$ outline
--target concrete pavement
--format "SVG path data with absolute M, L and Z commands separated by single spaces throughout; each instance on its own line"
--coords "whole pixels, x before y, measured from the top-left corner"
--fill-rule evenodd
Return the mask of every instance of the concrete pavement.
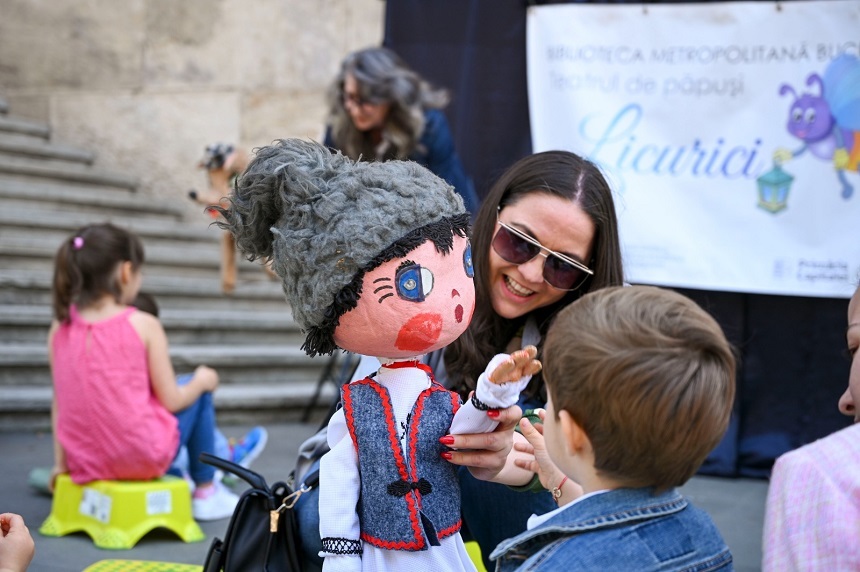
M 211 538 L 224 535 L 229 520 L 201 523 L 201 527 L 208 538 L 200 543 L 185 544 L 168 531 L 156 530 L 147 535 L 131 550 L 109 551 L 96 548 L 87 535 L 78 533 L 58 538 L 43 537 L 37 530 L 50 511 L 51 499 L 32 491 L 26 482 L 31 467 L 49 467 L 52 462 L 52 442 L 49 432 L 0 432 L 0 512 L 15 512 L 23 515 L 35 540 L 36 554 L 29 572 L 76 572 L 99 560 L 108 559 L 151 560 L 203 565 Z M 761 554 L 761 534 L 767 483 L 759 480 L 695 477 L 681 491 L 712 516 L 734 554 L 736 571 L 745 572 L 759 571 Z M 252 467 L 270 482 L 285 479 L 292 467 L 299 444 L 316 430 L 317 424 L 283 423 L 266 425 L 269 432 L 268 446 Z M 221 427 L 228 437 L 239 437 L 247 430 L 246 426 Z M 234 489 L 238 492 L 245 487 L 238 484 Z

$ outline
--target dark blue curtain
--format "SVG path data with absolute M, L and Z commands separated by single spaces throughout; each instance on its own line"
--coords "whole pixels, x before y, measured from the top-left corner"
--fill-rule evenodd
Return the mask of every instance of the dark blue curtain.
M 738 397 L 732 423 L 724 440 L 703 465 L 701 473 L 714 475 L 766 477 L 776 456 L 848 425 L 849 420 L 838 414 L 836 402 L 847 385 L 849 364 L 842 356 L 847 300 L 761 295 L 677 289 L 711 311 L 739 352 Z M 455 145 L 481 197 L 493 182 L 511 163 L 531 152 L 525 61 L 525 24 L 528 5 L 554 3 L 519 0 L 387 0 L 384 44 L 398 52 L 410 65 L 435 84 L 450 89 L 454 100 L 446 111 L 455 135 Z

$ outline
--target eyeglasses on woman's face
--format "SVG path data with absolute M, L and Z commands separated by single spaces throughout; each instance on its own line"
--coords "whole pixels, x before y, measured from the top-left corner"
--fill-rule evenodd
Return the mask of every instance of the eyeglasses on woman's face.
M 346 107 L 351 104 L 357 107 L 363 107 L 376 104 L 369 100 L 364 98 L 357 93 L 351 93 L 344 90 L 342 94 L 342 102 L 345 108 Z
M 526 263 L 540 255 L 545 258 L 543 269 L 543 278 L 545 282 L 557 289 L 570 291 L 579 289 L 588 277 L 594 274 L 593 270 L 566 255 L 554 251 L 545 247 L 538 241 L 519 230 L 504 223 L 499 218 L 499 211 L 497 211 L 497 222 L 499 227 L 492 241 L 492 247 L 497 254 L 506 261 L 517 265 Z

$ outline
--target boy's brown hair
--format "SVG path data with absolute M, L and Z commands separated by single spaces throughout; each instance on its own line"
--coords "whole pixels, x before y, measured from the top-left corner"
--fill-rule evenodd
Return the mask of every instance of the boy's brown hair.
M 682 485 L 690 478 L 721 439 L 727 427 L 735 394 L 735 357 L 718 323 L 693 301 L 677 293 L 653 287 L 609 287 L 585 295 L 558 314 L 547 335 L 543 356 L 545 381 L 557 418 L 559 410 L 566 410 L 591 440 L 597 472 L 626 486 L 666 488 Z

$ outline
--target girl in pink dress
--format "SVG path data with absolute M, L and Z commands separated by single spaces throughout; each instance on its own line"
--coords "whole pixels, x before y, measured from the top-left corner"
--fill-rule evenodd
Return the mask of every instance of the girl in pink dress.
M 52 411 L 55 456 L 51 484 L 59 473 L 67 473 L 78 484 L 100 479 L 151 479 L 165 475 L 182 444 L 188 447 L 191 461 L 190 474 L 196 485 L 192 505 L 195 518 L 202 521 L 230 517 L 239 498 L 214 480 L 215 468 L 197 461 L 200 451 L 213 452 L 215 423 L 212 393 L 219 383 L 216 371 L 201 365 L 187 384 L 177 385 L 168 350 L 167 338 L 159 319 L 130 305 L 142 286 L 143 245 L 136 235 L 110 224 L 92 224 L 79 229 L 61 244 L 56 256 L 53 284 L 53 320 L 47 340 L 54 388 Z

